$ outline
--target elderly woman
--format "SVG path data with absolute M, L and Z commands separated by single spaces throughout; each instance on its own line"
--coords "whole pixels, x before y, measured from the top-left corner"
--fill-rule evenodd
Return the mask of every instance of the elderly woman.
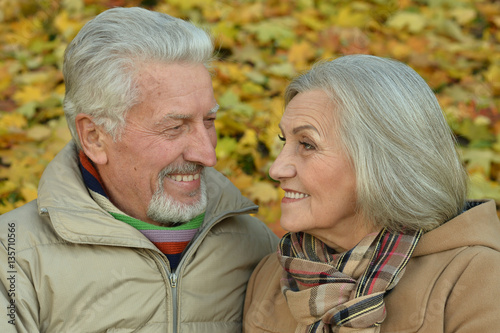
M 279 126 L 284 147 L 270 170 L 270 177 L 279 181 L 283 190 L 281 226 L 289 232 L 282 239 L 277 252 L 265 258 L 255 270 L 247 289 L 244 323 L 245 332 L 496 332 L 500 329 L 500 225 L 493 201 L 475 202 L 466 201 L 467 177 L 456 151 L 453 137 L 434 94 L 425 82 L 414 70 L 399 62 L 367 55 L 353 55 L 318 64 L 290 84 L 285 93 L 286 108 Z

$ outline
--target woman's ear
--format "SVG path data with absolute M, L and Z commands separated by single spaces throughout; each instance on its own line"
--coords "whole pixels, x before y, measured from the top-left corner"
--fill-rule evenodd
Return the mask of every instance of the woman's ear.
M 108 160 L 106 149 L 106 140 L 109 135 L 103 131 L 101 127 L 97 126 L 90 115 L 81 113 L 76 116 L 75 121 L 76 128 L 82 149 L 87 156 L 96 164 L 106 164 Z

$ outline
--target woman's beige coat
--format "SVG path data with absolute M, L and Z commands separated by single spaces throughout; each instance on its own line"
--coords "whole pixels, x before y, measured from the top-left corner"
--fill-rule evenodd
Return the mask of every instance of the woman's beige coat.
M 48 332 L 52 333 L 107 332 L 185 332 L 233 333 L 241 331 L 242 312 L 247 281 L 253 269 L 265 255 L 275 250 L 278 239 L 263 223 L 247 214 L 255 212 L 257 207 L 247 199 L 224 177 L 212 168 L 207 171 L 209 202 L 202 228 L 188 249 L 174 275 L 170 271 L 165 256 L 144 236 L 136 229 L 115 219 L 94 202 L 90 196 L 80 174 L 75 147 L 71 143 L 50 163 L 41 180 L 37 200 L 0 217 L 0 301 L 1 307 L 0 332 Z M 16 262 L 10 267 L 9 251 Z M 14 309 L 7 308 L 12 304 Z
M 404 333 L 414 332 L 429 333 L 447 332 L 466 333 L 487 333 L 500 332 L 500 222 L 496 214 L 494 201 L 488 201 L 471 209 L 441 226 L 425 234 L 419 242 L 403 276 L 398 285 L 385 297 L 387 316 L 381 327 L 381 332 Z M 276 332 L 287 333 L 294 332 L 296 323 L 280 290 L 280 281 L 282 270 L 275 253 L 263 260 L 256 269 L 250 280 L 245 303 L 244 332 Z

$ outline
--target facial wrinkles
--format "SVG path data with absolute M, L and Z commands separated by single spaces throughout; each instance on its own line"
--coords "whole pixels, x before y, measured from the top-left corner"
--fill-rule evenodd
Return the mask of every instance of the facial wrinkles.
M 287 137 L 287 142 L 293 137 L 296 142 L 303 142 L 311 144 L 316 148 L 314 150 L 307 152 L 308 158 L 316 159 L 326 154 L 331 156 L 332 150 L 330 138 L 331 134 L 331 131 L 326 120 L 321 120 L 319 121 L 315 118 L 306 114 L 301 115 L 296 115 L 289 117 L 289 122 L 291 126 L 288 125 L 284 130 Z M 298 143 L 296 149 L 300 149 L 302 148 Z M 306 128 L 305 125 L 309 125 L 314 128 Z M 294 134 L 295 129 L 301 129 Z

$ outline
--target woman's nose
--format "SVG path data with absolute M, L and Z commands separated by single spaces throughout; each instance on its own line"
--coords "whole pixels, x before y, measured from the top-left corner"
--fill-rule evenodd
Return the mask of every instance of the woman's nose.
M 287 178 L 291 178 L 295 176 L 296 172 L 296 168 L 293 159 L 293 155 L 288 153 L 283 149 L 278 156 L 271 166 L 269 172 L 270 177 L 275 180 L 280 181 Z

